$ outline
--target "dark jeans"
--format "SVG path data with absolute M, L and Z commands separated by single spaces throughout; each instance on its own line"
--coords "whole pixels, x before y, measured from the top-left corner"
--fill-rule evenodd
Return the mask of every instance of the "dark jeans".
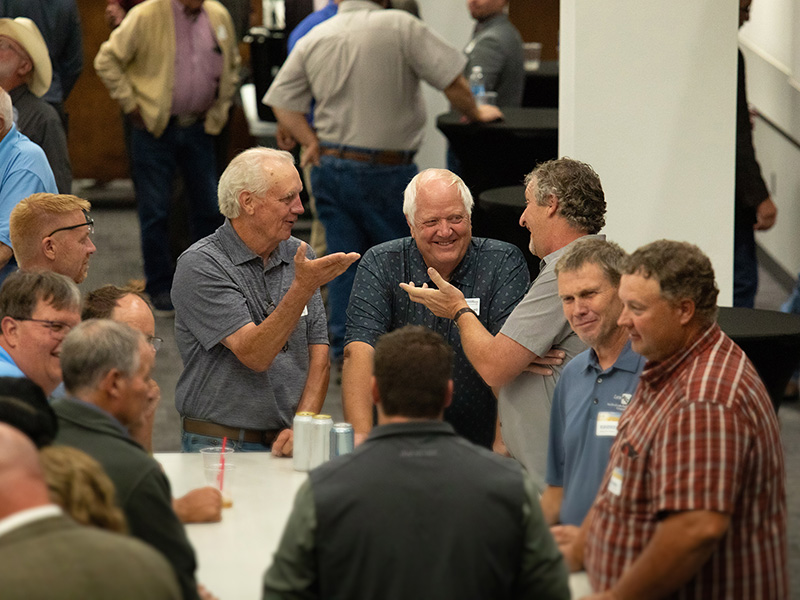
M 141 234 L 141 241 L 147 292 L 152 296 L 167 293 L 171 290 L 174 267 L 170 245 L 168 226 L 173 182 L 176 169 L 180 169 L 186 188 L 190 211 L 189 230 L 191 240 L 195 241 L 214 232 L 223 220 L 217 205 L 217 177 L 214 138 L 205 133 L 203 123 L 199 122 L 187 127 L 180 127 L 172 120 L 160 138 L 156 138 L 144 129 L 132 126 L 130 152 L 132 178 L 135 188 Z
M 734 236 L 734 268 L 733 277 L 734 281 L 733 300 L 733 306 L 739 307 L 753 308 L 758 287 L 758 266 L 756 252 L 756 247 L 753 224 L 746 222 L 736 222 Z
M 322 156 L 318 167 L 313 168 L 311 174 L 311 186 L 314 191 L 319 218 L 325 228 L 328 253 L 343 252 L 357 252 L 363 255 L 366 250 L 377 244 L 409 235 L 409 229 L 402 211 L 404 189 L 417 172 L 417 167 L 413 164 L 395 166 L 374 164 L 337 158 L 332 156 Z M 346 311 L 358 263 L 328 284 L 329 326 L 331 337 L 331 348 L 334 359 L 342 358 L 346 321 Z

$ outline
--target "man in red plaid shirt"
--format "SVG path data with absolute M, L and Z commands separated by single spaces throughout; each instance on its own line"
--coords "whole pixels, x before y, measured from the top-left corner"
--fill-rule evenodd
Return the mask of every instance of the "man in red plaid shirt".
M 711 262 L 695 245 L 662 240 L 642 247 L 630 256 L 623 271 L 619 292 L 624 307 L 619 323 L 629 331 L 633 349 L 648 359 L 635 395 L 622 417 L 602 486 L 574 546 L 564 550 L 573 569 L 584 565 L 596 595 L 590 598 L 622 600 L 630 598 L 779 599 L 788 598 L 785 480 L 784 465 L 778 421 L 764 387 L 748 357 L 715 324 L 717 291 Z

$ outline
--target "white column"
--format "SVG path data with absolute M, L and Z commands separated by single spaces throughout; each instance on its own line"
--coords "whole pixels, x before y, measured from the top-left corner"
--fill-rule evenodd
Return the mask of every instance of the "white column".
M 738 5 L 730 0 L 651 2 L 632 0 L 561 0 L 559 154 L 591 163 L 602 179 L 608 205 L 606 235 L 629 251 L 660 237 L 696 243 L 712 260 L 720 289 L 720 304 L 731 304 L 732 277 Z

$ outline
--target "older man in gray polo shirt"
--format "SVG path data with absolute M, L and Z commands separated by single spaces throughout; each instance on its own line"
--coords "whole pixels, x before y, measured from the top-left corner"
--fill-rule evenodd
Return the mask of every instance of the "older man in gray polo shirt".
M 264 148 L 252 148 L 238 155 L 225 170 L 219 183 L 219 206 L 227 221 L 214 233 L 191 246 L 178 260 L 171 297 L 176 309 L 176 340 L 185 366 L 176 388 L 176 405 L 183 424 L 182 443 L 184 451 L 195 451 L 204 446 L 218 444 L 226 436 L 239 450 L 269 450 L 278 455 L 292 454 L 292 417 L 297 410 L 319 411 L 327 392 L 329 364 L 325 313 L 318 288 L 345 271 L 360 255 L 337 253 L 316 260 L 306 244 L 291 236 L 291 229 L 303 209 L 300 199 L 301 182 L 290 153 Z
M 526 207 L 519 224 L 530 231 L 530 251 L 541 259 L 540 272 L 527 293 L 508 318 L 498 334 L 493 336 L 472 312 L 462 293 L 442 279 L 435 270 L 429 269 L 430 278 L 439 290 L 401 284 L 413 300 L 424 304 L 438 316 L 453 319 L 459 328 L 462 346 L 467 357 L 486 383 L 493 387 L 500 387 L 498 407 L 503 440 L 512 456 L 521 462 L 540 487 L 544 486 L 551 405 L 554 389 L 561 372 L 560 366 L 554 365 L 550 376 L 529 370 L 530 364 L 554 349 L 563 351 L 567 362 L 587 347 L 571 329 L 563 313 L 554 268 L 560 257 L 580 238 L 595 236 L 604 225 L 605 201 L 599 177 L 588 164 L 566 158 L 540 164 L 526 179 Z
M 502 115 L 494 106 L 476 106 L 462 72 L 467 58 L 412 15 L 402 10 L 382 10 L 387 0 L 342 0 L 337 14 L 313 29 L 297 43 L 263 100 L 272 107 L 281 126 L 304 146 L 302 165 L 313 164 L 311 182 L 329 251 L 364 252 L 374 245 L 407 236 L 407 225 L 402 211 L 403 191 L 417 171 L 413 158 L 422 141 L 426 116 L 421 91 L 421 80 L 442 91 L 454 106 L 472 121 L 491 121 Z M 345 315 L 355 273 L 355 266 L 329 286 L 332 349 L 335 360 L 342 357 L 346 320 Z M 314 132 L 304 116 L 309 110 L 312 97 L 316 100 Z

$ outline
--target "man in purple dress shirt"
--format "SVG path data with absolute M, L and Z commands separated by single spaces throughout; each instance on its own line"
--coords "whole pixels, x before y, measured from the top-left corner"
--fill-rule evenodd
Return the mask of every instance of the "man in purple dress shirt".
M 170 293 L 174 268 L 170 250 L 168 228 L 171 188 L 175 171 L 179 168 L 186 184 L 190 210 L 190 235 L 194 241 L 212 233 L 223 222 L 217 208 L 217 168 L 213 141 L 226 123 L 238 77 L 239 57 L 232 20 L 224 6 L 215 0 L 155 0 L 134 6 L 100 49 L 95 60 L 95 69 L 132 124 L 131 143 L 131 168 L 138 206 L 147 291 L 157 314 L 166 315 L 172 312 Z

